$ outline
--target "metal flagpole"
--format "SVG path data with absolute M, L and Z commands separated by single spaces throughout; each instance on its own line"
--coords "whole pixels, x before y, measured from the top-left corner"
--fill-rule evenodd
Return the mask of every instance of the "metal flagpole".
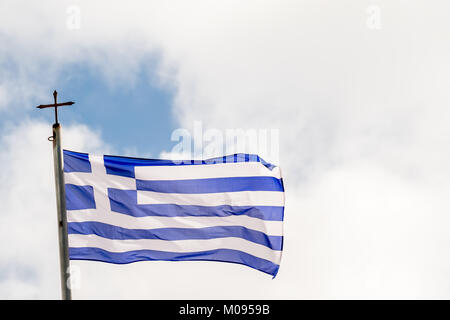
M 57 110 L 58 106 L 73 105 L 74 102 L 57 103 L 57 93 L 55 89 L 53 93 L 54 100 L 54 104 L 36 106 L 40 109 L 53 107 L 55 111 L 55 122 L 53 125 L 53 135 L 49 139 L 53 144 L 54 169 L 56 193 L 59 243 L 60 263 L 61 288 L 63 300 L 71 300 L 71 291 L 69 283 L 70 272 L 69 267 L 68 239 L 67 226 L 66 204 L 65 189 L 65 184 L 64 179 L 61 143 L 61 126 L 58 121 L 58 115 Z

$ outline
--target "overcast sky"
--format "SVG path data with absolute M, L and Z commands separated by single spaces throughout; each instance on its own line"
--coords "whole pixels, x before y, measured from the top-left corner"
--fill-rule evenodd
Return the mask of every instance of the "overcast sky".
M 34 106 L 51 102 L 53 89 L 60 91 L 60 100 L 76 100 L 76 105 L 60 111 L 64 148 L 85 152 L 151 157 L 169 154 L 175 144 L 170 137 L 176 127 L 191 130 L 195 121 L 201 121 L 205 129 L 279 129 L 279 160 L 286 187 L 285 244 L 280 270 L 276 279 L 241 265 L 207 262 L 142 262 L 121 266 L 103 263 L 75 261 L 80 287 L 73 292 L 74 298 L 214 299 L 345 298 L 450 298 L 450 173 L 450 125 L 450 80 L 449 1 L 380 1 L 142 1 L 0 1 L 0 225 L 0 298 L 60 298 L 57 230 L 51 146 L 47 139 L 51 134 L 52 112 L 38 111 Z

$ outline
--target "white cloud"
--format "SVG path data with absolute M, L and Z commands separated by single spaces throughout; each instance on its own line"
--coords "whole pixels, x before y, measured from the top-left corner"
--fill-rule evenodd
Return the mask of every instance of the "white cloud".
M 351 298 L 392 299 L 441 298 L 449 295 L 448 287 L 441 284 L 446 279 L 450 261 L 445 256 L 449 236 L 446 230 L 450 220 L 446 213 L 450 205 L 449 201 L 445 200 L 448 189 L 413 183 L 380 168 L 377 163 L 344 165 L 329 171 L 319 178 L 295 191 L 292 197 L 288 197 L 287 212 L 296 212 L 298 219 L 292 213 L 286 216 L 286 251 L 292 253 L 284 256 L 286 271 L 299 274 L 295 285 L 301 285 L 302 289 L 297 292 L 302 298 Z M 295 268 L 295 261 L 300 261 Z
M 80 262 L 86 282 L 78 296 L 194 298 L 205 298 L 204 292 L 212 293 L 206 298 L 333 297 L 448 297 L 448 240 L 444 231 L 449 222 L 445 214 L 450 209 L 445 196 L 449 189 L 448 150 L 450 131 L 448 126 L 450 94 L 446 87 L 448 82 L 450 45 L 447 39 L 449 3 L 440 1 L 431 7 L 426 1 L 405 2 L 377 1 L 382 16 L 380 30 L 367 29 L 367 4 L 352 1 L 216 2 L 201 1 L 153 2 L 129 2 L 125 5 L 106 1 L 78 1 L 81 11 L 81 29 L 66 29 L 66 9 L 72 2 L 50 1 L 45 5 L 3 0 L 0 10 L 0 28 L 4 50 L 0 58 L 13 64 L 18 72 L 0 76 L 2 87 L 9 92 L 9 101 L 32 95 L 43 81 L 52 81 L 67 63 L 83 61 L 103 74 L 112 85 L 134 81 L 136 71 L 146 64 L 149 56 L 157 56 L 162 60 L 156 71 L 162 84 L 176 88 L 174 114 L 182 127 L 190 128 L 194 120 L 202 120 L 209 128 L 280 128 L 280 159 L 287 189 L 286 230 L 286 249 L 278 278 L 273 281 L 243 267 L 215 264 L 140 263 L 128 266 L 114 266 Z M 10 193 L 11 206 L 21 205 L 17 191 Z M 36 76 L 44 71 L 51 76 L 44 79 Z M 20 268 L 10 277 L 20 279 Z M 39 174 L 51 174 L 48 167 Z M 17 183 L 16 188 L 24 188 L 23 183 Z
M 0 109 L 1 109 L 7 105 L 9 100 L 8 94 L 6 88 L 4 86 L 0 86 Z

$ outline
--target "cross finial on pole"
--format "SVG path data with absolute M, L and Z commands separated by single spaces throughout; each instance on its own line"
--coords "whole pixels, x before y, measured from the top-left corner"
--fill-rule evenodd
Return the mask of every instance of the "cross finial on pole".
M 57 104 L 57 92 L 55 89 L 53 93 L 54 100 L 54 104 L 40 105 L 36 107 L 40 109 L 46 108 L 53 107 L 55 111 L 55 124 L 58 124 L 58 115 L 57 108 L 61 106 L 72 105 L 76 102 L 74 102 L 71 101 Z
M 70 273 L 70 262 L 68 248 L 67 214 L 66 204 L 65 187 L 63 167 L 63 158 L 61 144 L 61 126 L 58 121 L 57 107 L 75 104 L 71 101 L 57 104 L 57 91 L 53 91 L 54 104 L 42 105 L 36 107 L 40 109 L 53 107 L 55 111 L 55 122 L 53 125 L 53 135 L 49 139 L 53 145 L 54 169 L 57 207 L 58 231 L 60 258 L 60 268 L 61 286 L 62 298 L 65 300 L 71 300 L 71 291 L 69 283 Z

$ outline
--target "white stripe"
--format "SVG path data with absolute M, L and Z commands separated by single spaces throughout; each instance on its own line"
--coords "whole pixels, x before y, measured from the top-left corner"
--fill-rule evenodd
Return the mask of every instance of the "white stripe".
M 241 238 L 223 238 L 213 239 L 179 240 L 171 241 L 155 239 L 148 239 L 116 240 L 108 239 L 94 235 L 89 235 L 69 234 L 69 247 L 94 247 L 113 252 L 124 252 L 136 250 L 156 250 L 160 251 L 185 253 L 221 249 L 229 249 L 242 251 L 257 257 L 271 261 L 276 264 L 279 264 L 281 256 L 281 251 L 272 250 L 262 245 L 251 242 Z
M 235 192 L 213 193 L 191 194 L 165 193 L 161 193 L 149 191 L 145 191 L 137 190 L 137 204 L 166 204 L 189 205 L 212 206 L 228 205 L 233 206 L 284 206 L 284 192 L 264 191 L 247 191 Z
M 271 176 L 280 179 L 281 177 L 280 171 L 278 167 L 274 167 L 272 171 L 259 162 L 241 162 L 239 163 L 227 163 L 198 165 L 184 165 L 162 166 L 135 166 L 135 175 L 136 179 L 145 180 L 173 180 L 196 179 L 231 177 L 266 176 Z
M 100 173 L 72 172 L 64 173 L 64 179 L 66 184 L 72 184 L 82 186 L 88 185 L 93 186 L 99 186 L 107 188 L 111 188 L 131 190 L 136 190 L 136 180 L 133 178 L 119 176 L 115 175 L 107 174 L 104 168 L 99 169 L 103 169 L 104 173 Z
M 268 235 L 283 236 L 283 226 L 282 221 L 267 221 L 243 215 L 239 216 L 215 217 L 159 217 L 155 216 L 135 217 L 111 211 L 107 212 L 100 212 L 94 209 L 88 209 L 86 210 L 67 210 L 67 218 L 68 222 L 84 222 L 91 221 L 104 223 L 130 229 L 146 229 L 169 228 L 201 228 L 219 226 L 242 226 L 246 228 L 262 232 Z

